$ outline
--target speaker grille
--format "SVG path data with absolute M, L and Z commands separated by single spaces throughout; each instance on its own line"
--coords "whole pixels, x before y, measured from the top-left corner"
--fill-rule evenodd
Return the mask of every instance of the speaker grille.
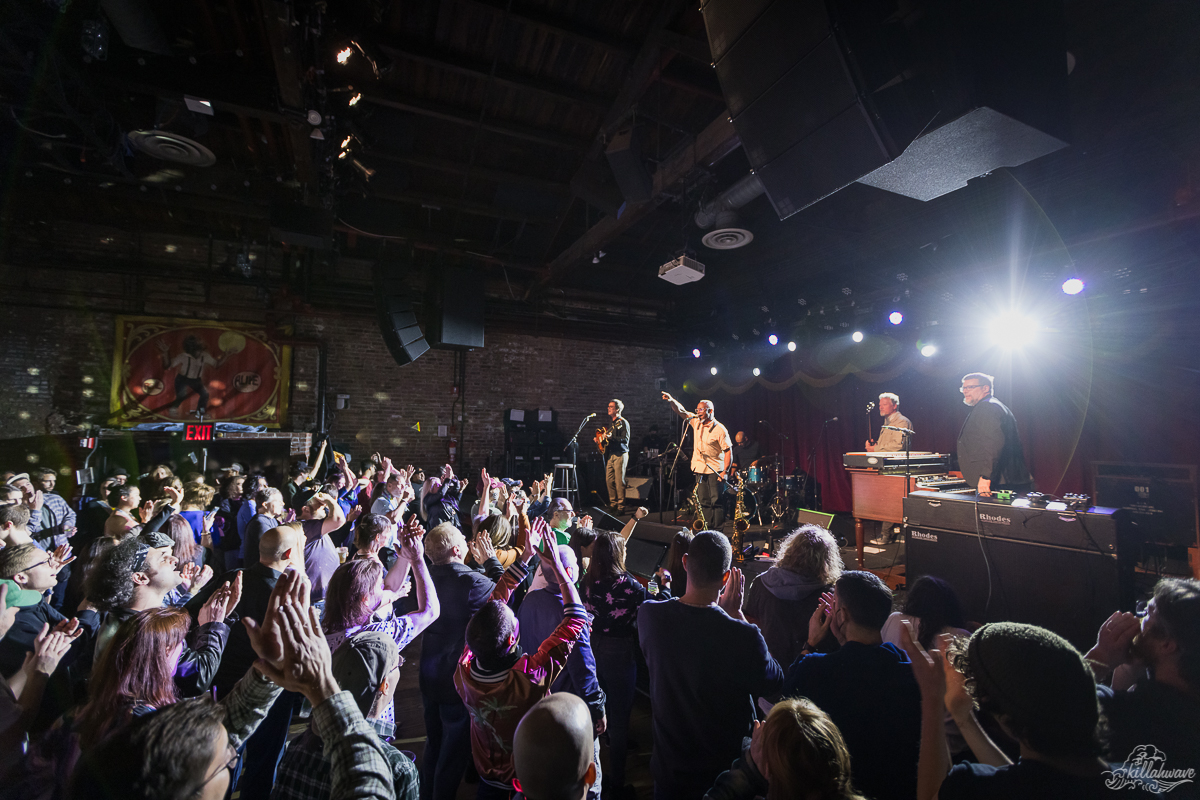
M 127 137 L 132 145 L 146 154 L 168 161 L 200 167 L 215 165 L 216 157 L 210 150 L 198 142 L 176 134 L 153 130 L 144 130 L 130 132 Z

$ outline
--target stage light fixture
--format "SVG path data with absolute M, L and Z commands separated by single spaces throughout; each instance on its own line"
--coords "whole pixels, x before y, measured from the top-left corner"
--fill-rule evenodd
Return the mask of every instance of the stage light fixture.
M 770 334 L 768 337 L 769 344 L 773 346 L 777 345 L 779 341 L 778 336 L 774 334 Z
M 865 335 L 860 331 L 855 331 L 852 335 L 852 339 L 855 343 L 859 343 L 863 341 Z
M 922 356 L 927 358 L 931 357 L 936 354 L 937 350 L 936 346 L 932 344 L 927 344 L 921 347 L 920 352 Z
M 1009 350 L 1021 348 L 1029 344 L 1034 340 L 1037 330 L 1037 325 L 1031 318 L 1014 311 L 1009 311 L 999 315 L 993 319 L 989 326 L 989 336 L 992 344 Z
M 698 348 L 693 348 L 692 353 L 693 357 L 697 359 L 701 357 L 701 350 Z
M 895 311 L 890 314 L 888 318 L 891 324 L 896 325 L 900 325 L 903 321 L 904 318 L 902 313 L 898 311 Z
M 714 376 L 718 374 L 718 367 L 714 366 L 710 368 L 710 374 Z
M 351 47 L 347 46 L 339 50 L 336 55 L 336 59 L 339 64 L 343 65 L 347 64 L 353 52 Z
M 756 367 L 752 370 L 753 375 L 756 377 L 760 376 L 761 372 L 760 368 Z
M 1071 278 L 1062 283 L 1062 291 L 1069 295 L 1076 295 L 1083 291 L 1085 284 L 1081 279 L 1075 278 Z
M 348 102 L 348 106 L 352 107 L 357 105 L 361 101 L 362 97 L 362 93 L 356 93 L 352 95 Z
M 794 352 L 796 349 L 796 343 L 793 341 L 789 341 L 787 345 L 788 350 Z

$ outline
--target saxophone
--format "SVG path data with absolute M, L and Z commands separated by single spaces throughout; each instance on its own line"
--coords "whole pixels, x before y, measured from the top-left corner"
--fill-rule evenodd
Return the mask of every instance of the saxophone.
M 694 511 L 694 516 L 691 525 L 692 530 L 698 532 L 703 531 L 707 529 L 707 523 L 704 517 L 698 494 L 698 487 L 699 483 L 698 479 L 694 485 L 691 500 L 692 507 Z
M 748 530 L 750 525 L 747 517 L 743 498 L 744 478 L 739 472 L 737 486 L 737 496 L 734 514 L 734 530 L 731 540 L 734 562 L 740 563 L 744 561 L 743 548 L 743 536 Z

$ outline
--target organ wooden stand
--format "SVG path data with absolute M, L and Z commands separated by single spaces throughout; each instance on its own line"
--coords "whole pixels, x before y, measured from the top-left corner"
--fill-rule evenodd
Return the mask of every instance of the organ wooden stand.
M 936 475 L 946 476 L 950 460 L 947 454 L 913 451 L 907 454 L 903 452 L 853 452 L 844 454 L 844 465 L 849 473 L 852 495 L 852 513 L 854 518 L 858 569 L 862 569 L 864 564 L 864 519 L 894 524 L 903 524 L 903 499 L 912 491 L 916 490 L 918 478 L 924 483 Z

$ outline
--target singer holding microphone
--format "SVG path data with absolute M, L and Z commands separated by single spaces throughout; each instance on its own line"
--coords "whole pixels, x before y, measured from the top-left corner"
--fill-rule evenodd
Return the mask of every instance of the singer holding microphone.
M 718 504 L 721 485 L 724 481 L 732 463 L 732 444 L 728 430 L 724 425 L 715 420 L 713 403 L 708 400 L 700 400 L 694 414 L 689 414 L 682 405 L 667 392 L 662 392 L 662 398 L 668 401 L 674 411 L 687 421 L 693 432 L 693 454 L 689 465 L 698 482 L 697 495 L 711 530 L 721 531 L 724 524 L 724 508 Z
M 912 422 L 898 411 L 900 401 L 897 394 L 886 392 L 879 395 L 878 411 L 883 420 L 883 427 L 877 441 L 868 440 L 864 443 L 867 452 L 898 452 L 904 450 L 904 434 L 895 428 L 912 430 Z

